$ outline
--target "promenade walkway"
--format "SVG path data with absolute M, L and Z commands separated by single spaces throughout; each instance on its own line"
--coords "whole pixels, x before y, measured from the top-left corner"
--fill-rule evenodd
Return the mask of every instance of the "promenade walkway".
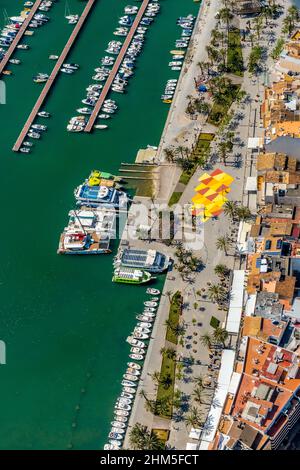
M 92 8 L 96 1 L 97 0 L 89 0 L 86 5 L 81 16 L 80 17 L 78 22 L 74 28 L 72 33 L 64 48 L 51 73 L 43 89 L 30 114 L 12 150 L 18 152 L 27 134 L 48 94 L 51 88 L 54 83 L 58 73 L 66 58 L 80 31 Z
M 36 0 L 25 20 L 19 30 L 15 38 L 8 49 L 4 57 L 0 63 L 0 75 L 1 75 L 11 57 L 20 41 L 22 38 L 27 28 L 33 17 L 37 11 L 42 1 L 43 0 Z
M 120 66 L 126 54 L 135 33 L 137 29 L 150 0 L 144 0 L 137 14 L 129 32 L 124 42 L 119 54 L 103 88 L 98 100 L 91 115 L 85 128 L 85 132 L 91 132 L 93 126 L 105 99 L 110 90 L 112 84 L 118 72 Z

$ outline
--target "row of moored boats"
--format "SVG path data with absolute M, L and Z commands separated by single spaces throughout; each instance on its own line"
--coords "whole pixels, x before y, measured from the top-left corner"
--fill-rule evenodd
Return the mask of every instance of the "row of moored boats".
M 71 118 L 67 126 L 67 130 L 71 132 L 81 132 L 85 129 L 88 120 L 88 116 L 92 114 L 94 108 L 100 97 L 103 88 L 110 74 L 123 45 L 122 39 L 114 39 L 109 42 L 105 51 L 107 54 L 100 59 L 100 64 L 94 69 L 93 82 L 86 89 L 86 95 L 82 100 L 83 107 L 77 108 L 78 115 Z M 161 8 L 157 0 L 153 0 L 149 4 L 142 18 L 125 55 L 111 86 L 110 91 L 117 93 L 124 93 L 129 80 L 134 74 L 135 62 L 142 49 L 144 43 L 146 31 Z M 136 14 L 140 9 L 136 6 L 127 5 L 124 9 L 124 15 L 119 18 L 119 25 L 114 32 L 114 36 L 125 39 L 128 35 Z M 105 99 L 97 117 L 99 121 L 94 126 L 96 129 L 103 130 L 108 128 L 107 120 L 111 118 L 116 112 L 118 108 L 116 101 L 112 99 Z
M 0 61 L 4 58 L 7 50 L 10 47 L 27 17 L 30 13 L 33 2 L 29 1 L 25 2 L 23 11 L 21 12 L 19 16 L 15 16 L 9 17 L 5 14 L 5 25 L 0 32 Z M 44 25 L 49 21 L 49 17 L 48 17 L 43 13 L 36 12 L 32 18 L 29 24 L 29 28 L 37 28 Z M 49 11 L 52 5 L 55 0 L 43 0 L 38 8 L 41 12 L 45 11 Z M 9 63 L 18 65 L 22 61 L 13 58 L 9 60 Z M 19 49 L 29 49 L 29 46 L 25 44 L 18 44 L 17 47 Z M 11 71 L 7 70 L 2 73 L 7 75 L 11 75 Z M 26 33 L 31 35 L 34 31 L 27 30 Z
M 116 402 L 114 410 L 114 416 L 108 436 L 108 443 L 104 445 L 104 450 L 117 450 L 121 448 L 127 429 L 131 411 L 142 372 L 142 366 L 141 362 L 144 361 L 148 344 L 155 319 L 160 297 L 160 292 L 158 289 L 148 288 L 146 292 L 151 296 L 148 300 L 144 302 L 144 309 L 142 313 L 136 316 L 137 322 L 132 334 L 126 339 L 130 346 L 130 351 L 129 356 L 130 360 L 127 364 L 127 368 L 125 372 L 121 383 L 122 387 L 121 393 Z
M 189 44 L 190 39 L 192 35 L 195 21 L 196 18 L 192 15 L 187 16 L 178 18 L 177 23 L 181 28 L 181 38 L 176 40 L 175 45 L 176 49 L 171 51 L 172 58 L 168 65 L 172 71 L 180 72 L 182 68 L 184 61 L 185 56 L 185 52 Z M 169 79 L 166 84 L 164 92 L 161 97 L 161 99 L 164 103 L 171 104 L 175 93 L 178 79 Z

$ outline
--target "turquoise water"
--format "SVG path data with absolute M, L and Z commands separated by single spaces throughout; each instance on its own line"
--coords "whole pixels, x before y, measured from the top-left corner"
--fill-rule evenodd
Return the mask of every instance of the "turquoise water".
M 37 72 L 49 72 L 54 65 L 47 56 L 61 52 L 72 28 L 64 19 L 65 1 L 59 0 L 49 14 L 51 21 L 23 41 L 32 46 L 29 51 L 18 50 L 15 56 L 23 61 L 20 66 L 9 66 L 15 75 L 4 78 L 7 86 L 7 105 L 0 105 L 0 172 L 2 200 L 1 213 L 2 220 L 0 270 L 0 338 L 7 343 L 7 365 L 0 367 L 0 449 L 92 449 L 103 448 L 113 415 L 114 403 L 119 391 L 129 349 L 125 339 L 132 329 L 145 297 L 145 289 L 111 284 L 112 256 L 86 257 L 63 257 L 56 254 L 59 235 L 67 220 L 67 213 L 74 203 L 73 189 L 95 168 L 117 173 L 121 163 L 134 161 L 137 150 L 149 144 L 158 144 L 168 109 L 159 99 L 167 79 L 171 77 L 168 64 L 178 31 L 175 20 L 178 16 L 196 12 L 199 7 L 190 0 L 162 0 L 160 13 L 151 27 L 134 77 L 125 96 L 115 95 L 120 111 L 110 122 L 110 130 L 89 135 L 68 134 L 65 129 L 68 119 L 75 114 L 94 69 L 98 65 L 124 7 L 130 2 L 123 0 L 98 0 L 68 60 L 80 64 L 80 70 L 72 76 L 60 75 L 44 107 L 53 117 L 43 121 L 50 127 L 29 155 L 12 153 L 11 149 L 41 89 L 31 78 Z M 21 9 L 22 1 L 0 0 L 0 10 L 6 9 L 9 16 L 16 15 Z M 85 3 L 79 0 L 68 0 L 71 13 L 81 13 Z

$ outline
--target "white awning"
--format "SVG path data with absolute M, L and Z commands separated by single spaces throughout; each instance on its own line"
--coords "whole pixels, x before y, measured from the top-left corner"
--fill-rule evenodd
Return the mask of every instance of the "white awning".
M 234 366 L 235 356 L 235 351 L 226 349 L 222 351 L 221 365 L 218 378 L 217 385 L 211 407 L 208 416 L 201 433 L 200 450 L 207 450 L 210 442 L 212 442 L 216 434 L 229 389 Z
M 252 176 L 247 178 L 246 183 L 245 190 L 249 192 L 250 191 L 257 191 L 257 178 Z
M 263 146 L 263 138 L 255 137 L 252 137 L 248 138 L 248 149 L 255 149 L 262 148 Z
M 245 272 L 244 270 L 234 270 L 232 285 L 230 293 L 230 298 L 229 309 L 227 317 L 226 325 L 226 329 L 229 333 L 233 333 L 238 334 L 239 330 L 243 307 L 244 292 Z
M 195 443 L 189 443 L 189 441 L 186 445 L 186 450 L 197 450 L 197 445 L 199 444 Z

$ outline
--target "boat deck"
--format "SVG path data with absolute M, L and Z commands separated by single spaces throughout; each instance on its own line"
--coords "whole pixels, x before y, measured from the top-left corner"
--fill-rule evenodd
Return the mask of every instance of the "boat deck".
M 144 0 L 138 12 L 127 36 L 124 42 L 119 54 L 109 75 L 104 86 L 97 102 L 91 115 L 90 116 L 84 131 L 87 132 L 91 132 L 98 115 L 115 78 L 117 74 L 121 64 L 126 54 L 135 33 L 143 16 L 144 13 L 150 2 L 150 0 Z
M 56 63 L 43 89 L 30 114 L 17 140 L 14 145 L 12 150 L 18 152 L 27 134 L 48 94 L 52 86 L 53 85 L 61 67 L 65 61 L 66 58 L 90 12 L 96 0 L 88 0 L 88 1 L 77 23 L 74 28 L 72 33 Z
M 5 55 L 5 56 L 0 63 L 0 75 L 1 75 L 6 66 L 10 59 L 16 48 L 23 36 L 31 20 L 38 9 L 43 0 L 36 0 L 25 20 L 22 24 L 16 36 L 7 51 Z

